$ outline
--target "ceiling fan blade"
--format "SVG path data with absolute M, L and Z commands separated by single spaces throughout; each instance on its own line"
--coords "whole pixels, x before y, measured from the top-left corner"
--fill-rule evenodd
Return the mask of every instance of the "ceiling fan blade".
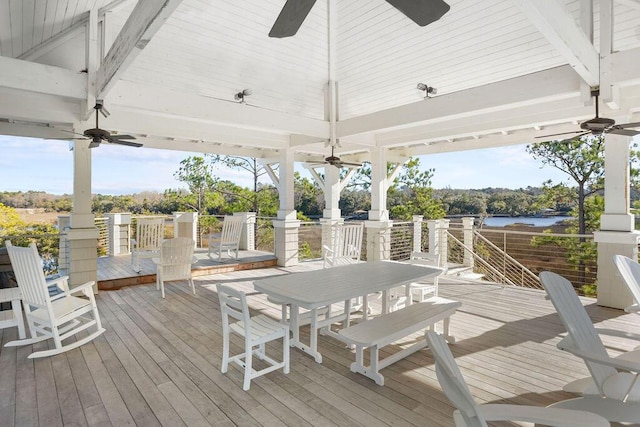
M 574 134 L 580 133 L 583 131 L 570 131 L 572 132 L 567 132 L 552 134 L 544 135 L 535 137 L 536 139 L 543 138 L 548 138 L 556 136 Z
M 618 135 L 629 136 L 631 137 L 640 134 L 640 131 L 629 129 L 618 128 L 616 125 L 615 127 L 605 133 L 615 134 Z
M 362 167 L 362 163 L 352 162 L 341 161 L 340 164 L 344 166 L 349 166 Z
M 628 123 L 615 125 L 616 128 L 631 128 L 640 127 L 640 122 L 631 122 L 633 123 Z
M 425 26 L 440 19 L 445 14 L 450 10 L 450 6 L 442 0 L 386 0 L 386 1 L 420 26 Z
M 280 38 L 289 37 L 295 35 L 315 3 L 316 0 L 287 0 L 269 33 L 269 37 Z
M 143 144 L 124 140 L 120 140 L 115 138 L 109 138 L 108 141 L 110 143 L 117 144 L 134 147 L 138 148 L 143 146 Z
M 111 135 L 111 138 L 114 139 L 124 140 L 125 139 L 135 139 L 137 138 L 131 135 L 121 134 L 117 134 L 115 135 Z

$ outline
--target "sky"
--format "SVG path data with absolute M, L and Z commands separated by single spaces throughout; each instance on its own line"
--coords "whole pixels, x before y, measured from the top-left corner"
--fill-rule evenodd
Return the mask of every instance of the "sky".
M 545 180 L 551 179 L 555 182 L 567 182 L 567 176 L 549 166 L 541 167 L 541 163 L 531 158 L 525 151 L 525 145 L 420 156 L 421 166 L 436 169 L 431 183 L 434 188 L 473 189 L 496 187 L 515 189 L 541 185 Z M 135 148 L 104 144 L 92 151 L 93 170 L 92 181 L 92 192 L 113 195 L 132 194 L 144 191 L 163 191 L 169 188 L 187 188 L 184 184 L 176 180 L 173 175 L 178 170 L 180 161 L 195 153 L 166 150 Z M 71 194 L 73 190 L 73 156 L 67 141 L 44 140 L 0 135 L 0 191 L 42 191 L 53 194 Z M 251 177 L 246 173 L 221 168 L 217 175 L 244 187 L 251 187 Z

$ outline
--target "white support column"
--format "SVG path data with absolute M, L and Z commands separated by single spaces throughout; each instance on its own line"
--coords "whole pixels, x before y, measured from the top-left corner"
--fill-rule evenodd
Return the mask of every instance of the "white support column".
M 194 247 L 197 247 L 198 237 L 198 212 L 173 212 L 174 237 L 187 237 L 194 240 Z
M 383 147 L 374 147 L 371 153 L 371 209 L 369 212 L 369 220 L 365 222 L 366 232 L 367 261 L 385 260 L 390 259 L 391 247 L 391 231 L 392 223 L 389 219 L 387 207 L 387 193 L 389 182 L 387 174 L 387 168 L 386 149 Z
M 71 287 L 90 281 L 96 281 L 94 290 L 97 294 L 97 244 L 99 234 L 94 221 L 94 216 L 91 212 L 91 152 L 86 141 L 74 142 L 73 150 L 74 162 L 74 183 L 73 208 L 70 220 L 70 227 L 67 233 L 67 237 L 69 245 L 69 260 L 70 264 L 69 273 Z
M 255 238 L 256 216 L 256 212 L 234 212 L 233 216 L 243 216 L 243 225 L 239 245 L 239 250 L 255 250 Z
M 422 222 L 425 216 L 419 215 L 412 215 L 413 229 L 413 247 L 412 252 L 422 252 Z
M 131 213 L 110 213 L 105 215 L 108 221 L 107 227 L 108 227 L 107 235 L 108 243 L 108 255 L 113 256 L 130 253 L 130 235 Z
M 469 248 L 473 251 L 474 250 L 473 243 L 473 237 L 474 217 L 462 217 L 463 229 L 463 242 L 465 246 Z M 465 250 L 464 252 L 463 265 L 469 267 L 473 268 L 474 264 L 474 259 L 473 254 Z
M 294 208 L 294 153 L 292 148 L 281 150 L 280 161 L 278 171 L 279 209 L 277 215 L 277 220 L 273 220 L 275 236 L 275 254 L 278 260 L 278 266 L 290 266 L 298 264 L 298 230 L 301 222 L 297 220 L 296 212 Z
M 638 253 L 638 240 L 640 236 L 640 232 L 634 230 L 634 219 L 629 210 L 630 201 L 629 196 L 629 138 L 624 136 L 607 134 L 605 142 L 605 213 L 601 216 L 600 229 L 593 234 L 598 248 L 598 294 L 597 303 L 603 306 L 622 309 L 632 304 L 633 300 L 626 286 L 620 277 L 612 261 L 612 256 L 616 254 L 625 255 L 633 259 L 637 259 Z

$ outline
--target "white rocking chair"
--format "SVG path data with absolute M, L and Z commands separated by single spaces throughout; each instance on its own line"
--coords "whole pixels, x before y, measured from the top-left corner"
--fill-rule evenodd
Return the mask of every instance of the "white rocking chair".
M 185 237 L 175 238 L 165 240 L 162 244 L 159 258 L 153 258 L 152 260 L 156 266 L 156 281 L 157 289 L 161 290 L 162 298 L 165 298 L 164 282 L 169 281 L 184 280 L 188 281 L 194 295 L 196 294 L 191 272 L 191 267 L 198 259 L 193 255 L 195 243 L 193 239 Z
M 558 343 L 557 347 L 583 359 L 590 373 L 594 385 L 593 390 L 586 390 L 584 396 L 556 403 L 554 407 L 586 410 L 599 414 L 611 422 L 630 423 L 640 423 L 640 362 L 625 359 L 626 353 L 616 358 L 610 357 L 584 307 L 580 301 L 571 283 L 566 279 L 552 272 L 541 272 L 540 279 L 561 320 L 568 332 L 567 336 Z M 633 334 L 624 334 L 632 338 Z
M 211 257 L 212 252 L 218 253 L 218 259 L 222 258 L 222 252 L 226 250 L 229 257 L 231 257 L 231 251 L 235 251 L 235 258 L 238 259 L 239 245 L 242 231 L 242 227 L 244 220 L 242 216 L 225 216 L 224 219 L 221 233 L 210 234 L 208 242 L 208 256 Z
M 52 356 L 78 347 L 91 341 L 105 331 L 101 324 L 94 296 L 93 289 L 95 282 L 91 281 L 69 290 L 67 282 L 67 276 L 57 278 L 55 282 L 45 280 L 41 260 L 36 246 L 33 242 L 27 247 L 18 247 L 12 246 L 10 241 L 5 241 L 8 253 L 22 297 L 23 306 L 31 338 L 8 342 L 5 346 L 15 346 L 28 345 L 53 338 L 55 348 L 31 353 L 28 358 L 36 358 Z M 61 342 L 77 333 L 95 326 L 95 331 L 84 337 L 66 345 Z M 50 296 L 49 286 L 56 284 L 63 292 L 53 297 Z M 86 298 L 72 296 L 77 293 L 82 293 Z
M 477 405 L 443 336 L 431 331 L 426 333 L 426 337 L 435 362 L 436 375 L 444 393 L 457 408 L 454 412 L 454 422 L 457 427 L 487 427 L 487 422 L 500 421 L 516 421 L 563 427 L 602 427 L 610 425 L 608 421 L 602 417 L 585 411 L 506 404 L 489 404 Z
M 249 390 L 252 379 L 276 370 L 282 368 L 285 374 L 289 374 L 289 327 L 264 315 L 250 317 L 245 293 L 221 284 L 217 284 L 217 289 L 222 317 L 223 327 L 223 355 L 221 372 L 226 374 L 229 362 L 235 362 L 244 369 L 244 375 L 243 390 Z M 265 343 L 281 338 L 283 339 L 283 362 L 278 362 L 265 355 Z M 230 358 L 229 333 L 235 333 L 244 338 L 244 352 Z M 252 359 L 254 353 L 262 360 L 266 362 L 269 366 L 258 371 L 253 368 Z M 239 320 L 233 324 L 228 321 L 230 317 Z
M 131 240 L 131 245 L 132 265 L 136 273 L 141 272 L 140 263 L 140 258 L 151 258 L 158 257 L 160 253 L 160 248 L 164 238 L 164 218 L 145 218 L 141 217 L 137 219 L 136 230 L 136 238 Z

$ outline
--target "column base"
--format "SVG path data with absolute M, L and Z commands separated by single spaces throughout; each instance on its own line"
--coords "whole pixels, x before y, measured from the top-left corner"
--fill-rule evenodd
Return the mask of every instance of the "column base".
M 287 267 L 297 265 L 299 261 L 298 258 L 298 230 L 300 226 L 300 221 L 296 220 L 283 220 L 279 219 L 273 221 L 275 237 L 275 254 L 277 258 L 277 265 Z
M 612 261 L 612 256 L 618 254 L 623 255 L 636 260 L 638 256 L 638 241 L 640 238 L 640 232 L 636 231 L 627 232 L 621 231 L 596 231 L 594 234 L 594 239 L 597 244 L 598 254 L 597 264 L 598 268 L 597 275 L 598 290 L 597 304 L 603 306 L 612 308 L 623 309 L 633 304 L 633 299 L 631 294 Z

